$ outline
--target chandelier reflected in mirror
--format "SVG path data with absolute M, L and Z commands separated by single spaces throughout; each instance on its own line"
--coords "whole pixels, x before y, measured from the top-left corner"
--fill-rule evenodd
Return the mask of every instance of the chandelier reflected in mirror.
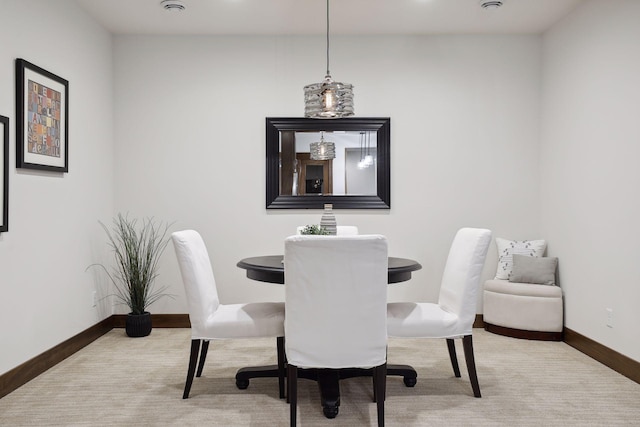
M 334 118 L 345 117 L 354 115 L 353 98 L 353 86 L 348 83 L 337 82 L 332 79 L 329 69 L 329 0 L 326 0 L 326 60 L 327 66 L 325 78 L 321 83 L 315 83 L 304 86 L 305 102 L 305 117 L 316 118 Z
M 360 160 L 357 164 L 358 169 L 362 169 L 370 167 L 374 164 L 374 160 L 371 154 L 371 144 L 370 139 L 371 137 L 369 132 L 360 132 L 360 142 L 359 140 L 360 148 Z
M 310 158 L 313 160 L 330 160 L 335 158 L 335 142 L 329 142 L 324 140 L 324 132 L 321 132 L 320 142 L 315 142 L 310 144 Z

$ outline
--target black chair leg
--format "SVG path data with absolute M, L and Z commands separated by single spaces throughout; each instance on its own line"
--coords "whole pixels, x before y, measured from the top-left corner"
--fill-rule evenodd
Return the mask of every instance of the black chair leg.
M 374 403 L 377 402 L 377 392 L 378 394 L 377 385 L 377 375 L 376 368 L 373 368 L 372 374 L 373 392 L 373 401 Z
M 373 389 L 373 401 L 374 403 L 378 401 L 379 386 L 378 381 L 379 381 L 378 376 L 379 372 L 376 369 L 378 368 L 374 368 L 372 369 Z M 386 380 L 386 366 L 385 368 L 385 382 Z M 386 393 L 386 381 L 385 383 L 385 395 Z M 383 399 L 387 397 L 383 396 Z
M 474 354 L 473 350 L 472 335 L 467 335 L 462 338 L 463 342 L 463 346 L 464 350 L 466 363 L 469 376 L 474 395 L 477 399 L 481 397 L 480 389 L 477 376 Z
M 289 364 L 287 368 L 287 374 L 288 390 L 287 397 L 289 401 L 290 407 L 290 427 L 296 427 L 297 413 L 297 367 Z
M 183 399 L 187 399 L 189 395 L 190 389 L 192 385 L 193 380 L 196 369 L 198 354 L 200 348 L 200 344 L 201 340 L 192 339 L 191 344 L 190 357 L 185 387 L 183 395 Z
M 288 361 L 286 355 L 286 351 L 284 351 L 284 358 L 285 376 L 285 380 L 286 400 L 286 404 L 290 403 L 289 396 L 289 385 L 288 366 Z
M 461 376 L 458 363 L 454 339 L 446 339 L 449 353 L 452 366 L 453 367 L 454 375 L 459 378 Z
M 277 337 L 277 354 L 278 372 L 279 394 L 279 398 L 282 399 L 285 397 L 285 377 L 286 373 L 285 362 L 284 337 Z
M 204 340 L 202 345 L 199 362 L 198 367 L 196 374 L 196 377 L 201 377 L 201 376 L 205 362 L 210 342 L 209 340 Z
M 377 406 L 377 413 L 378 427 L 384 427 L 384 404 L 386 397 L 386 381 L 387 367 L 386 363 L 382 365 L 374 368 L 373 372 L 374 382 L 374 398 L 376 402 Z
M 377 378 L 376 371 L 374 367 L 372 376 L 373 380 L 373 389 L 374 393 L 373 400 L 375 402 L 377 402 L 378 391 Z M 385 391 L 386 389 L 386 363 L 385 365 Z M 387 347 L 387 351 L 386 358 L 388 355 L 388 345 Z M 384 399 L 387 396 L 383 396 Z

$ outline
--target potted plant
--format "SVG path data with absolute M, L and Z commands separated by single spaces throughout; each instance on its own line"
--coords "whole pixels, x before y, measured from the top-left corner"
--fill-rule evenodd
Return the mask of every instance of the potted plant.
M 329 233 L 327 229 L 325 227 L 317 225 L 306 225 L 300 232 L 301 235 L 328 235 Z
M 139 227 L 137 220 L 118 214 L 113 220 L 111 230 L 100 221 L 100 224 L 106 233 L 115 257 L 115 265 L 111 274 L 102 264 L 93 264 L 101 267 L 107 274 L 114 286 L 116 299 L 129 307 L 130 312 L 127 316 L 125 326 L 127 335 L 131 337 L 141 337 L 149 335 L 152 329 L 151 316 L 147 309 L 152 304 L 162 297 L 171 295 L 163 293 L 167 287 L 155 288 L 155 280 L 157 276 L 158 262 L 169 241 L 167 234 L 169 225 L 156 222 L 153 218 L 145 218 Z

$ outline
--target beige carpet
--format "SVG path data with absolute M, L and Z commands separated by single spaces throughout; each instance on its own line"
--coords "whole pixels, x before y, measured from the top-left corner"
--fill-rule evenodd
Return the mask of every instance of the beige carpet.
M 275 339 L 239 340 L 212 342 L 203 376 L 195 379 L 190 399 L 181 399 L 186 374 L 190 337 L 189 329 L 164 329 L 156 328 L 148 338 L 127 338 L 122 329 L 115 329 L 84 349 L 0 400 L 0 426 L 130 426 L 214 425 L 219 426 L 286 426 L 289 420 L 288 405 L 278 398 L 277 379 L 254 379 L 247 390 L 237 390 L 234 375 L 239 367 L 275 363 Z M 520 340 L 494 335 L 477 328 L 474 332 L 475 351 L 482 398 L 474 398 L 466 373 L 461 342 L 457 342 L 462 378 L 453 376 L 444 340 L 390 340 L 389 363 L 412 364 L 418 370 L 418 384 L 413 388 L 406 388 L 400 378 L 389 377 L 386 404 L 386 424 L 390 426 L 587 426 L 640 425 L 640 385 L 620 375 L 563 343 Z M 323 418 L 317 385 L 310 380 L 300 380 L 298 426 L 362 426 L 377 425 L 370 379 L 355 378 L 341 381 L 342 400 L 338 417 L 332 420 Z

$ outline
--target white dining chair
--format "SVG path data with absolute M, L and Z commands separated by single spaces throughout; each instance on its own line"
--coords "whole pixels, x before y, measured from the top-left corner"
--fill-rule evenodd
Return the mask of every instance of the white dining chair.
M 298 369 L 319 368 L 337 369 L 346 368 L 371 368 L 373 373 L 374 399 L 377 403 L 378 426 L 384 426 L 384 406 L 386 383 L 386 353 L 387 339 L 386 316 L 388 257 L 386 237 L 379 235 L 340 236 L 289 236 L 285 241 L 284 263 L 285 267 L 285 350 L 287 361 L 288 396 L 290 401 L 290 424 L 295 427 L 297 414 L 297 383 Z
M 481 275 L 491 238 L 491 231 L 486 229 L 462 228 L 456 234 L 450 249 L 442 278 L 438 303 L 395 302 L 388 304 L 388 335 L 393 337 L 430 338 L 442 338 L 446 339 L 450 357 L 455 376 L 460 378 L 454 339 L 462 338 L 466 363 L 474 396 L 481 397 L 475 364 L 472 339 L 472 331 L 476 313 L 477 298 Z
M 188 306 L 192 340 L 187 377 L 182 399 L 188 398 L 200 352 L 197 376 L 201 376 L 208 350 L 210 340 L 267 337 L 277 337 L 277 353 L 279 377 L 279 390 L 280 398 L 284 398 L 284 386 L 285 368 L 283 339 L 284 333 L 284 302 L 262 302 L 238 304 L 221 304 L 218 296 L 216 284 L 209 256 L 204 242 L 199 233 L 193 230 L 176 231 L 171 235 L 183 280 Z
M 346 236 L 357 235 L 359 234 L 358 227 L 356 226 L 338 225 L 337 228 L 337 235 L 340 236 Z M 305 226 L 298 226 L 296 232 L 299 236 L 305 227 Z

